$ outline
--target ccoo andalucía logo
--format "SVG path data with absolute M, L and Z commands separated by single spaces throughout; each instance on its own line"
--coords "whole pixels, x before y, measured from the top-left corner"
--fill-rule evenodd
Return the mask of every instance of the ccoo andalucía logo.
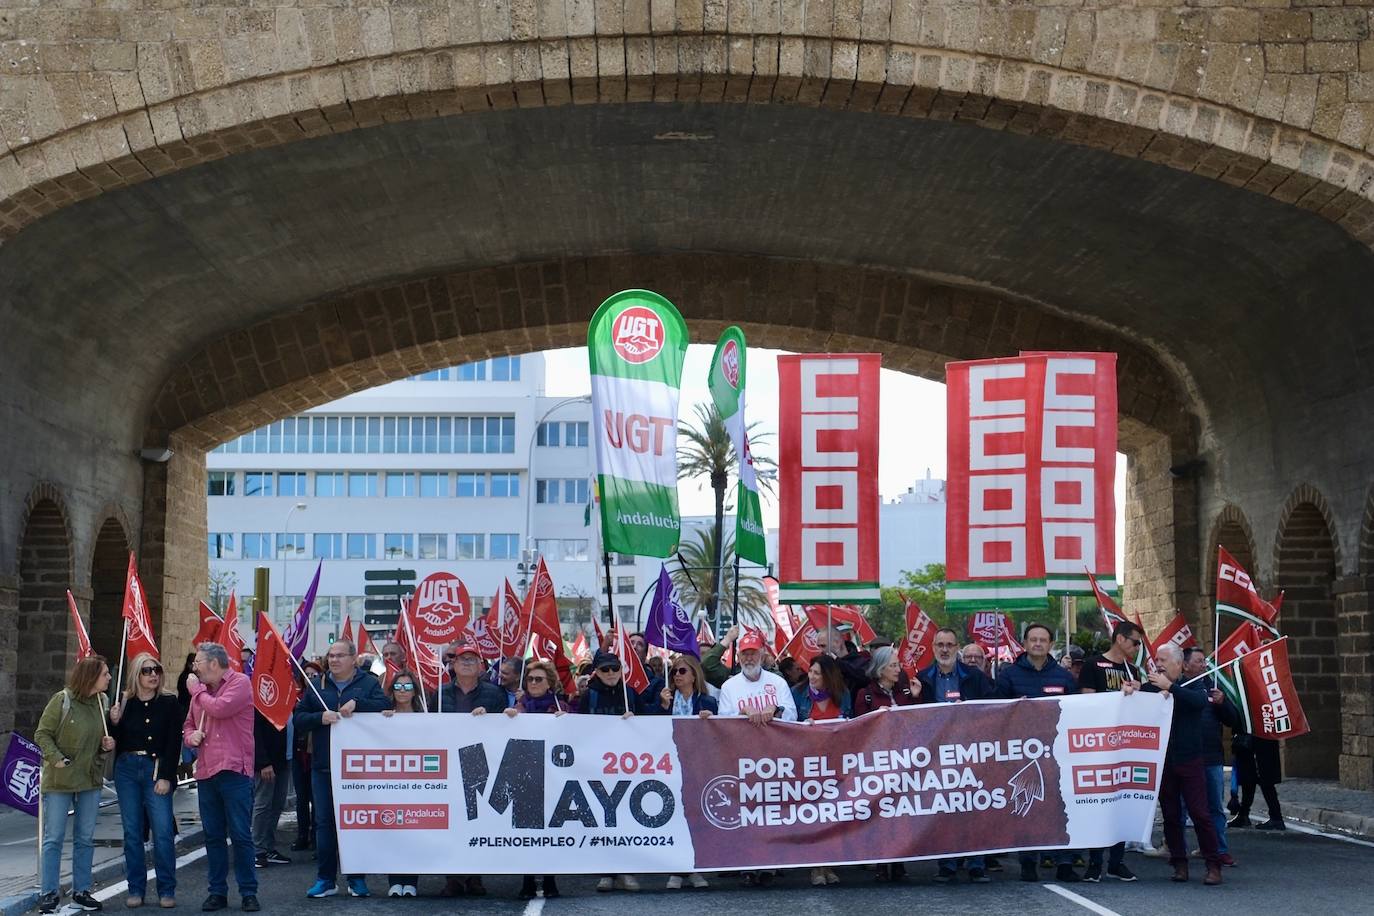
M 664 342 L 662 322 L 652 309 L 642 306 L 631 306 L 618 315 L 613 326 L 612 342 L 615 350 L 622 359 L 631 364 L 643 364 L 655 358 L 662 349 Z

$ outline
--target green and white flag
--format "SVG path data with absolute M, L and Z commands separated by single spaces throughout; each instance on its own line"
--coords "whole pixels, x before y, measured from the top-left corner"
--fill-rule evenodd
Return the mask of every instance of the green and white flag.
M 709 389 L 715 405 L 723 420 L 735 448 L 739 477 L 737 490 L 735 550 L 738 557 L 766 567 L 766 545 L 756 475 L 747 435 L 745 415 L 746 353 L 745 336 L 740 328 L 731 325 L 722 333 L 712 360 L 709 376 Z
M 598 308 L 589 325 L 588 340 L 603 550 L 632 555 L 666 558 L 677 549 L 680 533 L 677 487 L 676 443 L 681 374 L 688 339 L 684 319 L 668 299 L 648 290 L 625 290 L 610 297 Z

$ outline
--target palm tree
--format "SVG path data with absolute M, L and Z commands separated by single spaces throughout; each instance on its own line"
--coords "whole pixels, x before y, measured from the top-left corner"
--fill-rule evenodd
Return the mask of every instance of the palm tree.
M 718 617 L 717 597 L 721 592 L 721 582 L 725 563 L 723 526 L 727 486 L 731 473 L 738 473 L 736 455 L 723 418 L 713 403 L 698 403 L 693 406 L 698 421 L 680 423 L 679 431 L 686 443 L 678 448 L 677 462 L 679 480 L 705 476 L 709 479 L 715 498 L 714 535 L 711 541 L 714 551 L 704 556 L 705 562 L 697 565 L 710 567 L 712 583 L 708 593 L 707 613 L 714 622 Z M 746 425 L 759 487 L 772 494 L 776 467 L 773 461 L 758 454 L 753 447 L 767 435 L 755 432 L 758 422 Z M 733 554 L 733 536 L 730 549 Z
M 680 601 L 693 615 L 702 608 L 714 608 L 718 605 L 717 592 L 723 585 L 722 600 L 733 601 L 735 581 L 733 534 L 728 536 L 722 550 L 718 551 L 713 529 L 697 529 L 697 541 L 682 544 L 680 551 L 688 569 L 679 565 L 671 569 L 670 573 Z M 767 596 L 758 576 L 742 573 L 739 578 L 739 619 L 735 623 L 748 624 L 767 631 L 772 625 Z M 724 557 L 727 574 L 722 582 L 719 577 L 720 567 L 711 565 L 717 556 Z M 709 580 L 702 574 L 713 569 L 718 574 Z

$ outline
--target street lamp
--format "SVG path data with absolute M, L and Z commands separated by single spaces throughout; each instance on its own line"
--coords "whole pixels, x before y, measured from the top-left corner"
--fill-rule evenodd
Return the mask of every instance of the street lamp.
M 303 502 L 298 502 L 288 511 L 284 525 L 285 542 L 282 548 L 282 576 L 280 588 L 280 595 L 285 596 L 287 592 L 287 576 L 286 554 L 289 545 L 292 552 L 296 553 L 294 545 L 290 545 L 290 521 L 293 514 L 298 510 L 303 511 L 308 509 L 308 505 Z M 277 620 L 274 607 L 270 615 L 271 620 Z
M 527 452 L 527 473 L 526 514 L 524 540 L 528 554 L 528 563 L 532 565 L 534 561 L 532 530 L 532 508 L 534 499 L 535 481 L 533 463 L 533 452 L 537 439 L 539 428 L 548 417 L 563 407 L 576 403 L 590 403 L 591 395 L 587 394 L 563 399 L 549 407 L 537 420 L 532 431 Z M 527 557 L 522 551 L 522 560 Z

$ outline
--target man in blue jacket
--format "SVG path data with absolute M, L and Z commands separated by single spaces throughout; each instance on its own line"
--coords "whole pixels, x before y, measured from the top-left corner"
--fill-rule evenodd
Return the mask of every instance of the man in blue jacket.
M 1040 623 L 1031 623 L 1023 634 L 1024 651 L 1013 664 L 1004 666 L 999 670 L 996 685 L 996 696 L 1003 699 L 1057 697 L 1078 693 L 1078 684 L 1071 671 L 1058 664 L 1049 654 L 1055 636 L 1048 626 Z M 1068 883 L 1082 880 L 1073 867 L 1074 851 L 1060 850 L 1053 853 L 1056 866 L 1056 880 Z M 1038 853 L 1024 851 L 1020 855 L 1021 881 L 1038 882 Z
M 293 727 L 297 733 L 309 733 L 312 741 L 312 772 L 311 787 L 316 829 L 317 880 L 307 892 L 309 898 L 331 897 L 337 893 L 338 849 L 332 792 L 330 734 L 332 725 L 356 713 L 380 712 L 391 707 L 376 676 L 356 668 L 356 649 L 351 641 L 341 638 L 330 645 L 326 657 L 328 673 L 312 682 L 314 687 L 303 692 L 293 715 Z M 365 876 L 345 876 L 351 896 L 369 897 Z

